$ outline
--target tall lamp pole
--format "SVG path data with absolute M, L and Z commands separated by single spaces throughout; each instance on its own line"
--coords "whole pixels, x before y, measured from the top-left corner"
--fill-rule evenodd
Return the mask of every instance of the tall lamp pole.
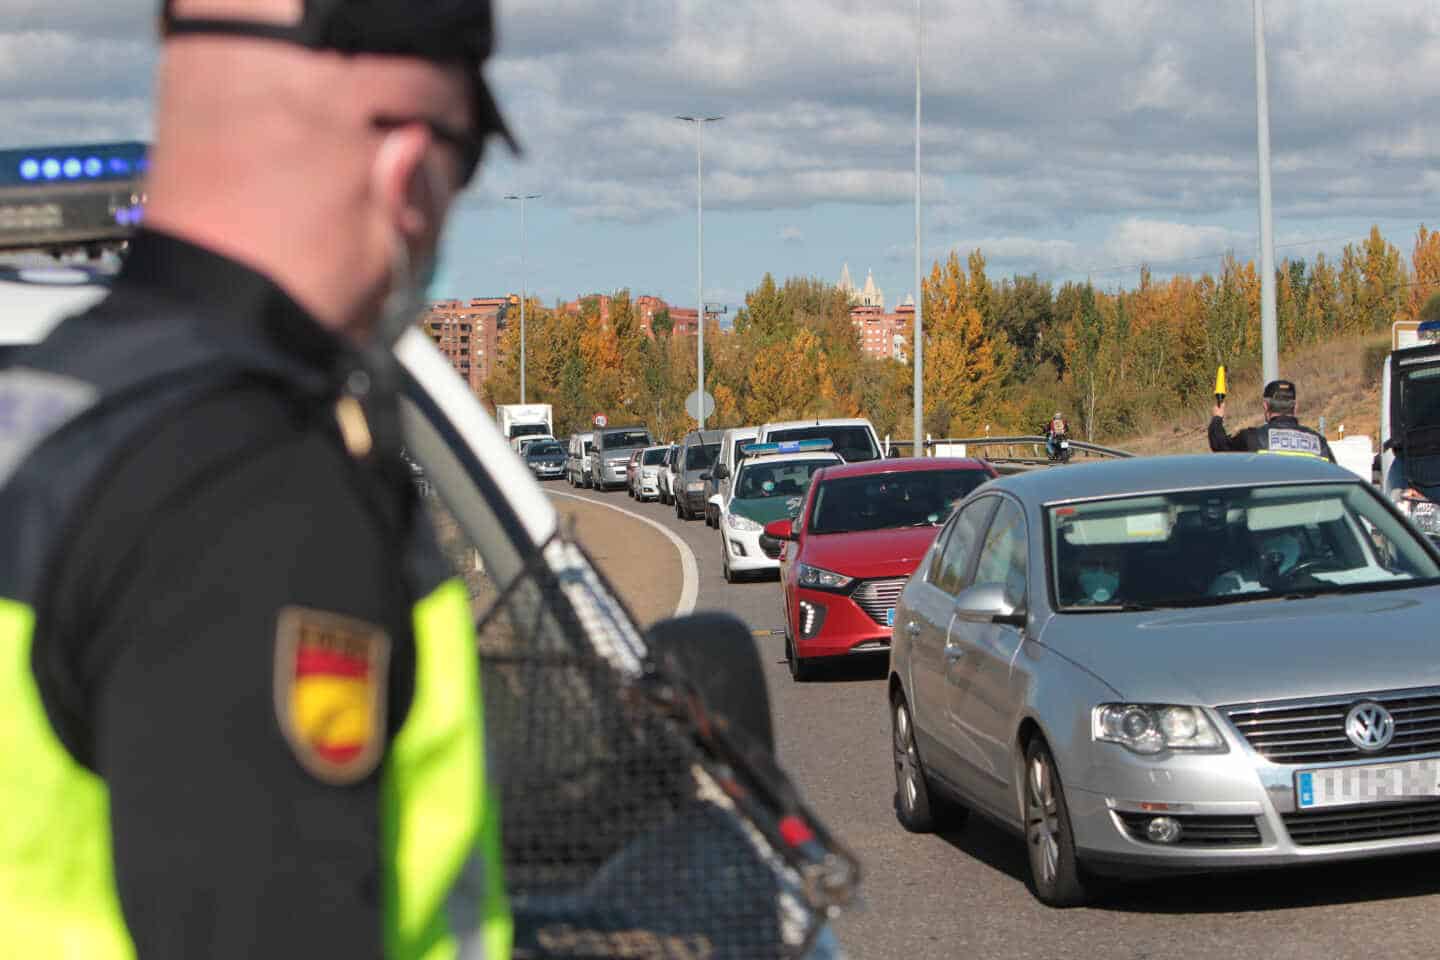
M 698 116 L 676 116 L 677 119 L 695 124 L 697 135 L 697 333 L 697 391 L 698 429 L 704 431 L 705 421 L 704 333 L 705 323 L 705 306 L 703 292 L 703 130 L 705 124 L 723 120 L 723 116 Z
M 921 0 L 916 0 L 915 13 L 916 47 L 915 52 L 915 121 L 914 144 L 915 153 L 914 170 L 914 257 L 915 279 L 913 333 L 913 455 L 924 456 L 924 421 L 923 352 L 924 348 L 922 255 L 921 250 L 921 51 L 922 26 Z
M 1263 377 L 1267 383 L 1278 378 L 1278 338 L 1276 320 L 1276 302 L 1271 182 L 1270 140 L 1268 100 L 1268 86 L 1264 24 L 1263 0 L 1253 0 L 1256 70 L 1257 124 L 1257 147 L 1260 243 L 1262 360 Z
M 521 228 L 521 266 L 520 339 L 520 403 L 526 403 L 526 342 L 525 317 L 527 293 L 526 288 L 525 262 L 526 252 L 525 225 L 525 200 L 538 199 L 543 195 L 533 194 L 524 195 L 518 194 L 505 195 L 505 200 L 518 200 L 520 204 Z

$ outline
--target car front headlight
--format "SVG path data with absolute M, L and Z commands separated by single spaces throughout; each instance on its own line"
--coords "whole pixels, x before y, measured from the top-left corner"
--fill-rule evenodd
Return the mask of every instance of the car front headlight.
M 1093 715 L 1093 736 L 1096 741 L 1117 743 L 1138 754 L 1151 755 L 1167 750 L 1181 750 L 1223 752 L 1227 749 L 1218 732 L 1202 709 L 1193 706 L 1113 703 L 1096 706 Z
M 825 569 L 804 564 L 800 564 L 798 568 L 798 580 L 800 586 L 808 588 L 826 590 L 842 590 L 852 582 L 854 578 Z
M 764 529 L 761 524 L 749 518 L 733 513 L 726 513 L 726 523 L 731 529 L 742 532 L 760 532 Z

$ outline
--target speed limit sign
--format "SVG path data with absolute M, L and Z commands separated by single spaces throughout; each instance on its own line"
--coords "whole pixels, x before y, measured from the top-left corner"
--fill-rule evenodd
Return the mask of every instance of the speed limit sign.
M 594 426 L 601 428 L 607 427 L 608 419 L 604 414 L 596 414 L 593 419 Z

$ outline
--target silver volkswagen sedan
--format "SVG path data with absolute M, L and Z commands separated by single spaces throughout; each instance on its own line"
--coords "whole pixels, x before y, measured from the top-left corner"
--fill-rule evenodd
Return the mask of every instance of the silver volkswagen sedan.
M 954 826 L 973 809 L 1024 835 L 1036 896 L 1055 907 L 1084 902 L 1090 877 L 1288 865 L 1440 849 L 1440 554 L 1368 485 L 1329 463 L 1279 456 L 1229 454 L 1132 460 L 1037 471 L 993 481 L 962 502 L 903 591 L 895 615 L 889 685 L 899 821 L 913 832 Z

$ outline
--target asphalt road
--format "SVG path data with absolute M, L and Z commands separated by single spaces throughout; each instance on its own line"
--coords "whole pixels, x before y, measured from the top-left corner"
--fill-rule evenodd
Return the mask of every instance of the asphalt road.
M 784 665 L 780 593 L 775 580 L 727 586 L 720 573 L 719 535 L 699 520 L 681 523 L 669 506 L 635 503 L 622 491 L 601 494 L 564 487 L 664 522 L 692 547 L 699 564 L 698 610 L 724 609 L 744 618 L 758 635 L 782 761 L 812 805 L 861 858 L 864 874 L 860 899 L 836 924 L 848 956 L 861 960 L 992 957 L 1125 959 L 1227 957 L 1308 960 L 1440 956 L 1440 856 L 1431 855 L 1320 867 L 1151 881 L 1116 887 L 1095 907 L 1060 911 L 1041 906 L 1028 891 L 1025 853 L 1019 839 L 975 817 L 962 831 L 942 837 L 909 835 L 895 821 L 884 660 L 851 664 L 814 683 L 793 684 Z

